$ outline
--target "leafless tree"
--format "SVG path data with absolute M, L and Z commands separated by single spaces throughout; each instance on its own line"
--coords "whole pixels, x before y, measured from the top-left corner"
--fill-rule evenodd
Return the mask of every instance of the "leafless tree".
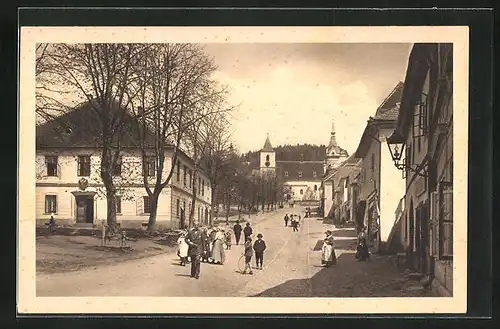
M 143 182 L 151 203 L 148 225 L 148 230 L 153 230 L 156 223 L 158 200 L 161 192 L 170 182 L 176 167 L 179 153 L 182 149 L 187 147 L 186 138 L 188 132 L 195 130 L 205 122 L 207 118 L 222 110 L 212 105 L 221 101 L 225 94 L 225 89 L 219 85 L 212 79 L 212 75 L 217 69 L 212 59 L 207 56 L 201 47 L 195 44 L 153 44 L 144 52 L 134 69 L 135 81 L 128 86 L 128 93 L 135 99 L 131 104 L 131 110 L 135 119 L 140 146 L 144 171 Z M 165 167 L 167 155 L 171 156 L 169 167 Z M 154 163 L 154 175 L 148 169 Z

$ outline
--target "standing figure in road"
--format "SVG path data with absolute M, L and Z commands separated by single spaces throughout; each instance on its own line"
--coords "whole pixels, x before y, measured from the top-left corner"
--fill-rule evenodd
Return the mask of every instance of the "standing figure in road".
M 187 235 L 187 231 L 183 231 L 178 239 L 177 244 L 178 242 L 178 251 L 177 253 L 180 259 L 180 265 L 184 267 L 187 261 L 189 246 L 186 242 L 185 240 Z
M 203 248 L 201 252 L 201 261 L 204 262 L 208 262 L 209 258 L 210 258 L 211 248 L 211 244 L 209 240 L 209 233 L 207 228 L 205 227 L 201 229 L 203 233 Z
M 236 244 L 239 245 L 239 241 L 241 236 L 242 228 L 238 221 L 236 221 L 236 223 L 233 228 L 233 230 L 235 234 Z
M 215 231 L 215 235 L 213 243 L 212 252 L 212 257 L 213 263 L 222 265 L 224 262 L 225 258 L 225 254 L 223 246 L 224 240 L 224 235 L 221 229 L 216 227 Z
M 232 241 L 232 237 L 231 230 L 228 228 L 226 228 L 225 232 L 224 230 L 224 235 L 225 239 L 226 249 L 229 250 L 231 249 Z
M 194 227 L 187 235 L 185 241 L 189 245 L 188 254 L 191 259 L 191 276 L 199 280 L 200 272 L 200 260 L 201 254 L 204 249 L 205 240 L 205 236 L 204 232 L 200 229 L 198 220 L 194 222 Z
M 294 218 L 293 219 L 291 224 L 293 228 L 293 229 L 294 232 L 298 231 L 298 227 L 300 226 L 299 221 Z
M 254 252 L 255 250 L 256 261 L 256 265 L 258 269 L 262 270 L 263 264 L 263 255 L 266 248 L 266 244 L 264 240 L 262 240 L 263 235 L 260 232 L 257 236 L 257 240 L 255 242 L 253 246 Z
M 245 249 L 244 255 L 245 257 L 245 267 L 242 273 L 243 274 L 245 274 L 248 268 L 249 272 L 249 274 L 253 274 L 251 267 L 252 249 L 252 240 L 250 236 L 246 236 L 248 237 L 245 237 L 245 245 L 244 243 Z
M 326 267 L 337 264 L 336 263 L 336 258 L 335 251 L 333 246 L 334 242 L 333 235 L 332 231 L 328 230 L 325 232 L 326 236 L 326 237 L 323 244 L 322 251 L 322 264 Z
M 370 256 L 368 248 L 366 243 L 366 239 L 363 237 L 362 237 L 357 247 L 357 251 L 355 257 L 359 261 L 365 261 L 370 258 Z
M 289 218 L 287 213 L 284 218 L 285 226 L 286 228 L 288 225 Z
M 252 229 L 250 225 L 247 221 L 246 226 L 243 231 L 244 232 L 245 240 L 245 244 L 246 242 L 246 238 L 252 235 L 253 230 Z

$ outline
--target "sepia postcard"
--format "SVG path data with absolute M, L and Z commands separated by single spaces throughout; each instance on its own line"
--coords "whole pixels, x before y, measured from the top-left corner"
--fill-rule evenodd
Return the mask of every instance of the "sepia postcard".
M 468 41 L 468 28 L 451 26 L 373 27 L 47 27 L 20 27 L 19 110 L 18 313 L 51 313 L 250 314 L 254 313 L 347 314 L 465 313 L 467 303 Z

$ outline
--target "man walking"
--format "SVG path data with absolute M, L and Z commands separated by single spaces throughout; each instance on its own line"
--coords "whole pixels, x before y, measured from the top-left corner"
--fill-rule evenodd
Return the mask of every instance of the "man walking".
M 241 225 L 240 225 L 238 220 L 237 219 L 235 226 L 234 224 L 233 230 L 235 234 L 236 244 L 239 245 L 239 241 L 241 236 L 242 229 Z
M 293 230 L 294 231 L 298 231 L 298 228 L 300 224 L 299 225 L 299 221 L 294 218 L 292 221 L 291 226 L 292 224 Z
M 244 233 L 245 240 L 246 242 L 246 238 L 251 236 L 253 232 L 252 227 L 251 229 L 250 223 L 246 223 L 246 226 L 243 231 Z
M 200 229 L 198 221 L 194 221 L 194 228 L 190 231 L 186 237 L 186 242 L 189 246 L 188 253 L 191 259 L 191 276 L 199 280 L 200 272 L 200 259 L 202 252 L 204 249 L 204 241 L 205 239 L 203 231 Z
M 262 270 L 263 264 L 263 255 L 266 248 L 266 244 L 264 240 L 262 238 L 263 236 L 260 232 L 257 236 L 257 240 L 255 242 L 253 246 L 253 248 L 255 252 L 257 269 L 258 269 Z
M 284 218 L 285 223 L 285 227 L 289 226 L 288 225 L 289 218 L 287 213 Z

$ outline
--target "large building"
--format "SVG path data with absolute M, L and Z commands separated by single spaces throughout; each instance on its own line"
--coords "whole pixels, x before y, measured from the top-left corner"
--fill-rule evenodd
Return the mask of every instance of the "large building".
M 107 216 L 107 203 L 104 185 L 100 176 L 101 150 L 99 146 L 99 122 L 86 102 L 85 104 L 51 121 L 38 126 L 36 130 L 36 164 L 37 168 L 36 187 L 36 217 L 38 225 L 47 222 L 52 214 L 58 224 L 90 227 L 100 225 Z M 148 220 L 150 212 L 150 200 L 144 186 L 143 175 L 148 175 L 150 186 L 154 186 L 156 171 L 156 162 L 153 157 L 143 168 L 141 152 L 133 132 L 133 127 L 129 127 L 120 142 L 120 157 L 114 169 L 113 180 L 117 191 L 116 204 L 117 222 L 124 227 L 140 226 Z M 191 207 L 193 180 L 198 187 L 194 216 L 203 223 L 207 223 L 210 217 L 211 205 L 211 189 L 208 177 L 199 168 L 196 179 L 192 179 L 194 172 L 192 159 L 185 153 L 180 150 L 171 180 L 162 191 L 159 198 L 157 212 L 157 227 L 179 228 L 182 221 L 187 220 Z M 174 148 L 166 148 L 163 177 L 167 177 L 171 168 Z

